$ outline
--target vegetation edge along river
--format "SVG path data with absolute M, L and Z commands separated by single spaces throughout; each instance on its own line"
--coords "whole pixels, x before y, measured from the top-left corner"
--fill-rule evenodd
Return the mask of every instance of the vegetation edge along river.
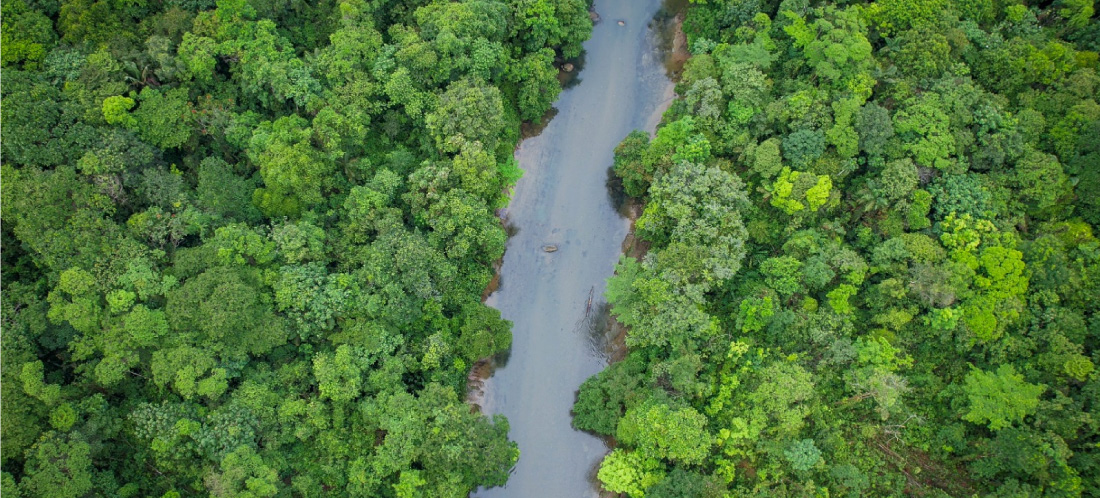
M 600 20 L 584 45 L 583 63 L 577 62 L 575 79 L 555 102 L 556 114 L 539 135 L 525 139 L 515 153 L 525 176 L 518 182 L 506 215 L 511 232 L 500 273 L 500 287 L 485 301 L 513 323 L 513 344 L 506 357 L 495 358 L 493 375 L 484 381 L 478 402 L 485 412 L 507 415 L 511 436 L 518 444 L 521 458 L 505 486 L 476 492 L 475 496 L 594 496 L 598 493 L 592 479 L 597 461 L 609 450 L 601 439 L 572 428 L 570 410 L 581 382 L 606 366 L 606 306 L 602 297 L 605 279 L 612 274 L 630 223 L 618 210 L 618 199 L 609 184 L 614 147 L 635 128 L 653 128 L 672 97 L 672 85 L 665 75 L 658 34 L 649 24 L 661 5 L 660 0 L 597 0 L 593 7 Z

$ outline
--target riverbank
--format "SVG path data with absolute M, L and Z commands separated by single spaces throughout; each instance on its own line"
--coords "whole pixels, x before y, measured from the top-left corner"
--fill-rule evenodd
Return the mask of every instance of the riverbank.
M 687 46 L 686 36 L 682 29 L 686 9 L 688 4 L 687 0 L 665 0 L 661 9 L 653 19 L 651 29 L 659 33 L 660 49 L 664 56 L 664 65 L 667 77 L 673 82 L 678 82 L 684 66 L 690 55 Z M 614 183 L 619 196 L 619 212 L 630 220 L 630 228 L 622 243 L 622 255 L 640 260 L 645 256 L 650 247 L 650 243 L 635 237 L 635 223 L 642 213 L 645 206 L 641 200 L 627 197 L 621 190 L 621 181 L 613 177 L 608 181 Z M 625 342 L 629 329 L 609 314 L 606 335 L 608 339 L 606 351 L 611 363 L 623 360 L 628 352 Z M 653 137 L 667 107 L 679 96 L 675 94 L 674 87 L 670 87 L 662 102 L 658 112 L 654 112 L 647 122 L 646 129 Z
M 474 496 L 599 496 L 594 469 L 609 449 L 602 439 L 572 428 L 571 410 L 579 384 L 608 365 L 604 291 L 606 279 L 612 274 L 632 222 L 620 213 L 608 180 L 615 146 L 633 129 L 653 129 L 673 95 L 657 33 L 649 27 L 661 4 L 658 0 L 596 0 L 595 10 L 600 16 L 581 61 L 574 62 L 571 78 L 555 105 L 557 112 L 541 132 L 522 141 L 514 154 L 525 173 L 516 186 L 504 219 L 514 227 L 501 265 L 498 287 L 486 295 L 486 303 L 500 310 L 504 318 L 513 321 L 513 344 L 509 351 L 477 365 L 470 375 L 470 398 L 485 414 L 503 414 L 509 419 L 510 438 L 518 443 L 522 455 L 505 487 L 475 491 Z M 543 250 L 550 244 L 558 249 L 552 253 Z

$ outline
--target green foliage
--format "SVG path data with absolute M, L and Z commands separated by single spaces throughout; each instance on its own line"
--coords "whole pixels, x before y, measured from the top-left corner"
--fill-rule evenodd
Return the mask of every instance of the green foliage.
M 1023 201 L 1031 206 L 1032 212 L 1037 213 L 1050 210 L 1058 206 L 1060 201 L 1072 194 L 1069 180 L 1055 156 L 1029 151 L 1015 166 L 1015 181 L 1016 191 Z
M 363 361 L 349 345 L 341 345 L 336 349 L 335 354 L 321 354 L 314 356 L 313 363 L 314 375 L 317 379 L 321 396 L 339 402 L 346 402 L 351 401 L 360 396 L 362 380 L 362 373 L 359 366 Z
M 619 441 L 635 447 L 645 455 L 679 462 L 690 465 L 699 463 L 708 455 L 711 442 L 710 435 L 705 431 L 706 418 L 691 407 L 674 409 L 665 404 L 650 402 L 628 410 L 618 424 L 616 435 Z
M 741 220 L 740 209 L 745 204 L 745 194 L 740 179 L 722 170 L 682 161 L 650 187 L 652 199 L 636 225 L 639 235 L 653 242 L 656 248 L 642 264 L 625 257 L 617 268 L 618 275 L 609 282 L 607 294 L 613 310 L 621 322 L 646 332 L 631 335 L 627 340 L 632 345 L 664 345 L 704 340 L 716 331 L 716 323 L 700 306 L 702 292 L 729 279 L 739 270 L 744 253 L 745 228 Z M 660 136 L 653 146 L 659 146 Z M 716 197 L 724 202 L 712 202 Z
M 32 70 L 38 68 L 47 54 L 48 50 L 56 44 L 57 36 L 53 29 L 51 19 L 38 10 L 29 8 L 24 1 L 7 2 L 3 7 L 3 24 L 0 44 L 4 47 L 0 60 L 5 67 L 22 64 L 25 69 Z
M 257 190 L 254 203 L 269 216 L 296 215 L 301 208 L 312 206 L 323 201 L 323 190 L 334 181 L 335 168 L 330 159 L 309 144 L 312 132 L 305 120 L 297 116 L 289 116 L 270 122 L 261 123 L 254 132 L 248 146 L 249 156 L 258 167 L 266 188 Z
M 90 445 L 77 435 L 68 435 L 55 432 L 47 432 L 28 451 L 24 470 L 26 477 L 20 481 L 20 488 L 25 495 L 53 498 L 73 498 L 82 496 L 93 489 L 93 470 Z
M 785 159 L 791 163 L 797 168 L 804 168 L 821 156 L 825 149 L 825 138 L 821 133 L 814 130 L 803 129 L 793 132 L 783 140 L 783 155 Z
M 163 93 L 147 87 L 142 90 L 138 97 L 141 104 L 133 114 L 134 122 L 129 126 L 137 130 L 142 139 L 163 149 L 179 147 L 188 141 L 192 133 L 191 125 L 192 119 L 191 109 L 187 101 L 188 92 L 186 88 L 176 88 Z
M 909 196 L 916 188 L 919 182 L 918 171 L 914 164 L 909 159 L 889 162 L 875 182 L 876 193 L 888 202 L 895 202 Z
M 821 452 L 815 445 L 813 439 L 804 439 L 793 442 L 784 452 L 785 457 L 793 469 L 799 472 L 806 472 L 810 470 L 821 461 Z
M 247 354 L 262 354 L 285 343 L 288 338 L 288 332 L 282 318 L 274 314 L 270 294 L 262 292 L 259 283 L 248 273 L 227 268 L 218 268 L 209 270 L 187 281 L 177 289 L 168 293 L 166 309 L 172 329 L 178 333 L 186 334 L 203 346 L 231 357 L 241 358 Z
M 440 98 L 439 106 L 425 118 L 426 125 L 438 148 L 446 152 L 456 152 L 466 143 L 478 142 L 487 150 L 495 150 L 499 136 L 505 124 L 503 106 L 499 90 L 476 80 L 464 79 L 450 84 Z
M 584 384 L 574 408 L 576 426 L 605 434 L 616 423 L 619 447 L 604 459 L 599 476 L 606 490 L 634 496 L 888 496 L 921 493 L 948 496 L 1088 496 L 1095 483 L 1092 415 L 1096 355 L 1090 318 L 1098 311 L 1094 281 L 1100 264 L 1094 232 L 1098 125 L 1095 20 L 1090 2 L 1009 5 L 986 0 L 838 2 L 707 0 L 688 5 L 683 26 L 692 56 L 684 66 L 675 101 L 651 143 L 641 132 L 630 135 L 617 150 L 615 169 L 628 193 L 645 203 L 636 233 L 651 245 L 644 260 L 621 260 L 607 286 L 611 312 L 627 329 L 628 367 L 614 366 Z M 704 225 L 702 212 L 722 213 L 722 206 L 744 219 L 741 263 L 721 279 L 697 279 L 702 256 L 724 244 L 712 239 L 682 245 L 668 223 L 680 212 Z M 702 415 L 713 442 L 700 462 L 687 466 L 657 445 L 666 436 L 632 426 L 653 406 L 690 407 Z M 742 176 L 747 195 L 735 199 L 668 188 L 685 158 Z
M 911 0 L 882 0 L 872 4 L 865 15 L 871 21 L 875 28 L 883 34 L 889 36 L 906 30 L 910 28 L 918 28 L 927 26 L 934 22 L 939 13 L 946 9 L 950 3 L 946 0 L 938 0 L 930 2 L 923 2 Z
M 718 498 L 727 492 L 724 481 L 714 476 L 708 476 L 698 472 L 686 470 L 682 467 L 677 466 L 667 473 L 659 483 L 645 490 L 647 496 L 662 498 L 691 497 Z
M 917 78 L 930 78 L 940 76 L 948 67 L 951 61 L 950 55 L 951 49 L 949 41 L 943 34 L 927 28 L 915 28 L 901 34 L 896 39 L 902 46 L 893 58 L 898 67 Z
M 768 321 L 775 313 L 773 300 L 771 296 L 766 296 L 762 298 L 749 297 L 743 300 L 740 305 L 740 310 L 739 321 L 741 324 L 740 328 L 742 332 L 757 332 L 767 325 Z
M 780 141 L 773 137 L 763 142 L 756 148 L 752 168 L 755 173 L 760 174 L 763 178 L 768 179 L 775 177 L 782 168 L 782 162 L 780 154 Z
M 1082 28 L 1086 26 L 1095 11 L 1093 2 L 1077 0 L 1065 0 L 1058 3 L 1060 7 L 1057 12 L 1062 18 L 1066 19 L 1067 24 L 1071 27 L 1076 28 Z
M 895 135 L 893 125 L 889 111 L 874 102 L 870 102 L 861 107 L 855 121 L 857 133 L 859 137 L 859 149 L 871 157 L 879 157 L 885 154 L 889 141 Z
M 108 124 L 116 124 L 129 129 L 136 129 L 138 126 L 138 120 L 128 112 L 134 107 L 135 102 L 132 98 L 117 96 L 114 96 L 104 99 L 102 109 L 104 118 Z
M 769 258 L 760 264 L 760 272 L 766 276 L 767 285 L 781 295 L 785 296 L 789 296 L 801 289 L 800 276 L 803 263 L 795 258 L 787 256 L 781 257 Z
M 797 364 L 779 361 L 771 364 L 761 372 L 759 378 L 763 380 L 747 398 L 753 403 L 750 416 L 753 423 L 762 425 L 767 427 L 766 431 L 780 438 L 787 438 L 798 434 L 804 426 L 806 417 L 810 414 L 815 393 L 813 380 L 810 373 Z
M 278 478 L 277 472 L 266 465 L 261 458 L 250 447 L 242 446 L 225 456 L 220 465 L 220 471 L 209 474 L 205 479 L 205 484 L 213 496 L 220 498 L 257 498 L 274 496 L 278 493 L 281 482 Z
M 607 293 L 608 301 L 620 322 L 638 330 L 627 338 L 628 344 L 633 346 L 662 345 L 705 339 L 716 331 L 716 325 L 711 317 L 701 309 L 698 296 L 684 293 L 680 294 L 674 292 L 670 283 L 656 275 L 652 264 L 644 265 L 631 258 L 623 257 L 616 268 L 616 276 L 609 280 Z
M 661 177 L 650 189 L 649 194 L 652 200 L 636 223 L 638 235 L 660 245 L 668 244 L 668 251 L 689 245 L 702 260 L 681 260 L 671 263 L 678 266 L 684 281 L 702 281 L 707 283 L 728 279 L 738 271 L 743 255 L 743 240 L 746 236 L 739 209 L 747 203 L 743 185 L 739 178 L 719 169 L 685 162 L 676 166 L 667 174 Z
M 614 170 L 617 176 L 622 178 L 624 191 L 632 197 L 640 198 L 645 194 L 653 180 L 653 170 L 652 165 L 647 166 L 645 160 L 646 153 L 649 147 L 650 139 L 648 134 L 639 130 L 635 130 L 626 137 L 615 150 L 615 157 Z
M 229 165 L 222 160 L 214 157 L 210 157 L 203 160 L 199 166 L 196 192 L 197 202 L 200 207 L 228 221 L 237 221 L 254 223 L 262 216 L 252 203 L 252 192 L 256 189 L 254 183 L 233 173 Z
M 918 166 L 931 167 L 944 170 L 951 168 L 951 157 L 956 151 L 956 141 L 949 131 L 949 118 L 940 106 L 941 102 L 937 95 L 933 94 L 914 100 L 911 104 L 894 114 L 894 128 L 898 135 L 905 143 L 905 148 Z
M 651 459 L 647 459 L 637 452 L 628 452 L 621 449 L 616 449 L 603 460 L 598 471 L 598 476 L 604 488 L 610 491 L 618 493 L 625 493 L 629 496 L 644 496 L 647 489 L 658 482 L 662 477 L 659 471 L 657 462 Z
M 44 382 L 43 375 L 44 368 L 41 360 L 23 363 L 20 378 L 22 382 L 24 393 L 40 401 L 48 406 L 56 405 L 59 401 L 61 395 L 60 386 L 52 384 L 48 384 Z
M 998 430 L 1022 422 L 1024 417 L 1034 412 L 1039 403 L 1039 396 L 1046 390 L 1045 386 L 1027 383 L 1022 376 L 1010 365 L 1001 365 L 994 373 L 975 369 L 966 376 L 964 389 L 969 400 L 969 410 L 963 415 L 963 419 L 978 424 L 987 424 L 991 430 Z
M 556 47 L 564 58 L 573 58 L 581 54 L 581 43 L 588 38 L 591 28 L 591 22 L 586 13 L 588 5 L 583 0 L 535 0 L 520 3 L 514 14 L 515 18 L 513 33 L 521 42 L 524 49 L 529 52 L 536 52 L 544 47 Z
M 913 191 L 911 197 L 906 220 L 911 230 L 920 230 L 930 227 L 930 222 L 927 218 L 932 206 L 933 199 L 931 193 L 926 190 L 919 189 Z
M 596 376 L 590 378 L 581 385 L 576 403 L 573 408 L 573 425 L 579 429 L 591 431 L 603 435 L 614 435 L 621 418 L 624 414 L 627 406 L 634 404 L 636 398 L 641 395 L 637 392 L 642 381 L 640 374 L 644 365 L 635 357 L 631 357 L 626 360 L 613 364 Z
M 857 291 L 856 287 L 846 284 L 842 284 L 832 291 L 830 291 L 827 295 L 831 309 L 838 314 L 849 314 L 853 313 L 854 309 L 850 302 L 850 298 L 855 295 Z
M 279 272 L 279 278 L 273 285 L 276 308 L 293 319 L 298 327 L 299 334 L 304 338 L 322 331 L 331 330 L 335 325 L 335 320 L 341 316 L 359 290 L 351 276 L 347 274 L 327 274 L 321 265 L 314 263 L 303 265 L 282 267 Z
M 265 237 L 260 233 L 243 224 L 232 224 L 216 229 L 212 244 L 220 261 L 224 264 L 228 264 L 262 266 L 272 262 L 275 258 L 276 244 Z
M 579 54 L 592 25 L 582 0 L 361 2 L 356 0 L 289 5 L 241 0 L 171 0 L 164 2 L 88 0 L 53 2 L 15 0 L 0 7 L 3 210 L 2 436 L 3 494 L 15 496 L 466 496 L 473 488 L 503 485 L 518 456 L 505 420 L 472 413 L 459 392 L 468 366 L 509 348 L 511 324 L 479 300 L 505 247 L 506 234 L 493 210 L 506 206 L 510 189 L 522 173 L 511 154 L 520 136 L 520 122 L 541 120 L 561 91 L 556 65 Z
M 12 1 L 0 7 L 3 190 L 2 493 L 13 496 L 463 496 L 479 486 L 502 485 L 519 455 L 504 420 L 472 413 L 459 392 L 466 366 L 509 347 L 509 323 L 479 301 L 506 240 L 495 215 L 520 172 L 511 156 L 522 120 L 540 120 L 560 91 L 555 65 L 579 55 L 591 28 L 587 2 L 575 0 L 272 3 L 243 1 Z M 628 358 L 583 385 L 575 408 L 575 427 L 621 438 L 597 474 L 607 490 L 637 496 L 895 496 L 918 492 L 954 496 L 1087 496 L 1097 488 L 1095 344 L 1100 268 L 1095 229 L 1100 191 L 1094 3 L 1074 0 L 1020 4 L 975 0 L 838 2 L 708 0 L 688 6 L 683 25 L 691 52 L 673 104 L 655 138 L 634 132 L 617 151 L 614 168 L 628 194 L 646 203 L 636 233 L 651 246 L 643 260 L 623 259 L 606 292 L 614 315 L 627 328 Z
M 13 319 L 0 332 L 5 346 L 0 352 L 0 375 L 3 400 L 0 422 L 0 436 L 5 440 L 0 457 L 0 464 L 7 466 L 9 461 L 19 462 L 27 448 L 37 441 L 39 435 L 45 428 L 43 421 L 46 411 L 47 404 L 36 400 L 35 393 L 43 393 L 47 400 L 60 396 L 60 388 L 56 394 L 42 391 L 54 389 L 40 385 L 41 379 L 37 379 L 36 367 L 32 366 L 28 376 L 33 392 L 29 394 L 25 391 L 23 378 L 24 364 L 30 363 L 34 356 L 34 350 L 22 331 L 27 328 L 27 318 L 31 315 L 25 312 L 15 315 L 7 307 L 15 299 L 5 299 L 5 316 Z M 7 493 L 11 489 L 17 489 L 13 480 L 10 484 L 5 482 L 3 492 Z
M 556 99 L 561 90 L 557 80 L 557 73 L 553 65 L 554 53 L 551 49 L 543 49 L 526 56 L 516 64 L 509 68 L 510 72 L 509 77 L 520 84 L 518 92 L 518 103 L 520 111 L 520 118 L 527 121 L 539 121 L 548 110 Z
M 771 205 L 780 209 L 788 215 L 794 215 L 808 209 L 811 213 L 822 207 L 827 202 L 832 190 L 832 180 L 827 176 L 819 176 L 809 172 L 793 171 L 785 166 L 771 186 Z
M 864 71 L 869 70 L 873 61 L 871 56 L 872 48 L 865 35 L 863 25 L 855 9 L 835 10 L 831 6 L 826 8 L 823 16 L 809 25 L 796 13 L 788 10 L 781 12 L 791 23 L 782 28 L 791 38 L 796 46 L 802 50 L 807 63 L 813 67 L 816 73 L 830 81 L 835 87 L 849 89 L 858 95 L 869 91 L 869 88 L 861 88 Z

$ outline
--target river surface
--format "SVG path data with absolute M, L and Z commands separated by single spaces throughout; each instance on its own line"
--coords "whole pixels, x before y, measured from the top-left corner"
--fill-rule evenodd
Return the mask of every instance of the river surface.
M 511 234 L 500 272 L 500 287 L 485 300 L 514 323 L 512 351 L 495 359 L 493 374 L 482 384 L 483 394 L 478 400 L 483 412 L 504 414 L 510 422 L 510 438 L 519 444 L 520 458 L 506 486 L 474 492 L 476 497 L 596 497 L 595 467 L 609 449 L 602 439 L 572 428 L 570 411 L 581 383 L 607 366 L 605 280 L 613 274 L 630 221 L 619 213 L 609 181 L 614 148 L 632 129 L 653 130 L 672 97 L 672 83 L 667 79 L 656 32 L 647 27 L 661 5 L 661 0 L 596 0 L 594 9 L 601 17 L 585 47 L 584 63 L 575 82 L 563 92 L 554 107 L 559 111 L 539 135 L 523 141 L 515 154 L 525 174 L 517 184 L 506 218 Z M 556 252 L 543 251 L 548 244 L 558 247 Z

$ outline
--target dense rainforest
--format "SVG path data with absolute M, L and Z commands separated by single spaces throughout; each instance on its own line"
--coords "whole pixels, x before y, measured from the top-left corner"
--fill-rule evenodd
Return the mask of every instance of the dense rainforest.
M 597 475 L 606 489 L 632 497 L 807 496 L 1100 497 L 1100 227 L 1100 26 L 1091 0 L 880 0 L 875 2 L 788 0 L 699 0 L 689 7 L 682 25 L 691 54 L 678 83 L 678 94 L 655 137 L 636 131 L 618 146 L 614 168 L 628 194 L 646 203 L 634 229 L 649 253 L 621 260 L 606 292 L 615 318 L 629 328 L 627 357 L 584 383 L 574 409 L 576 427 L 616 438 Z
M 560 91 L 557 64 L 577 56 L 592 27 L 586 0 L 59 0 L 4 0 L 2 7 L 2 380 L 2 492 L 5 497 L 250 497 L 295 496 L 461 497 L 475 487 L 502 485 L 519 454 L 504 419 L 481 416 L 463 401 L 471 364 L 510 346 L 510 324 L 480 301 L 507 238 L 495 212 L 520 174 L 512 156 L 523 121 L 539 121 Z

